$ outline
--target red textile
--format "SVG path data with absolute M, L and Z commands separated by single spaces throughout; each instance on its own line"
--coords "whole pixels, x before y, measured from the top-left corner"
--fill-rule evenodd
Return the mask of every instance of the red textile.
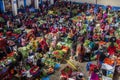
M 120 39 L 117 39 L 116 42 L 118 44 L 120 44 Z
M 113 34 L 115 30 L 114 29 L 110 29 L 110 34 Z
M 105 24 L 102 24 L 101 26 L 101 30 L 102 28 L 104 31 L 105 27 Z
M 94 39 L 98 39 L 99 37 L 96 33 L 93 37 Z
M 41 43 L 43 50 L 45 46 L 47 46 L 46 40 L 42 40 L 40 43 L 40 45 Z
M 0 33 L 0 38 L 3 34 L 4 33 Z
M 61 31 L 64 33 L 66 32 L 66 28 L 64 26 Z
M 112 55 L 116 52 L 116 47 L 114 45 L 113 47 L 109 46 L 108 48 L 108 52 L 111 56 Z
M 0 38 L 0 48 L 2 48 L 6 46 L 6 40 L 2 38 Z
M 12 32 L 11 31 L 7 31 L 9 32 L 6 32 L 7 37 L 8 36 L 12 36 Z

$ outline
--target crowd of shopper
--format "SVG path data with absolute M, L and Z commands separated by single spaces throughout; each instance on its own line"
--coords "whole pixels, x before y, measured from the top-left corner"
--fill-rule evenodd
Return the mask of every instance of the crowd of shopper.
M 22 51 L 19 51 L 19 48 L 22 47 L 26 46 L 33 41 L 40 37 L 43 39 L 40 43 L 39 41 L 31 47 L 35 49 L 29 49 L 27 53 L 29 53 L 28 57 L 29 56 L 35 55 L 37 53 L 41 53 L 42 57 L 39 58 L 36 62 L 37 63 L 29 63 L 31 67 L 32 66 L 36 64 L 41 68 L 45 65 L 42 61 L 43 58 L 47 56 L 44 55 L 48 54 L 50 58 L 55 58 L 50 56 L 53 52 L 53 51 L 57 49 L 58 45 L 58 43 L 64 39 L 66 37 L 68 42 L 69 40 L 71 45 L 68 52 L 69 56 L 70 54 L 69 58 L 80 62 L 95 60 L 97 60 L 100 68 L 106 57 L 107 58 L 112 58 L 117 59 L 115 58 L 119 57 L 120 41 L 120 12 L 118 11 L 113 11 L 111 6 L 107 6 L 106 9 L 103 9 L 102 6 L 98 6 L 91 4 L 83 3 L 85 4 L 74 4 L 70 2 L 61 2 L 57 3 L 57 2 L 52 6 L 51 7 L 45 4 L 41 6 L 39 10 L 35 12 L 32 12 L 28 10 L 24 13 L 19 12 L 19 14 L 15 16 L 11 15 L 3 14 L 0 15 L 5 21 L 0 23 L 0 48 L 1 46 L 0 53 L 0 60 L 3 60 L 7 55 L 8 54 L 12 52 L 16 52 L 16 56 L 15 60 L 17 61 L 13 64 L 9 65 L 13 69 L 17 68 L 17 66 L 24 66 L 23 57 L 24 57 Z M 56 12 L 59 14 L 48 14 L 50 10 L 53 11 L 57 10 L 60 12 Z M 31 31 L 28 36 L 28 30 L 32 30 Z M 74 17 L 77 17 L 78 21 L 75 20 Z M 42 25 L 41 20 L 45 21 Z M 16 30 L 17 34 L 13 34 Z M 20 67 L 19 70 L 23 70 Z M 83 80 L 81 79 L 76 79 L 79 80 Z M 93 80 L 97 80 L 99 79 L 95 79 Z

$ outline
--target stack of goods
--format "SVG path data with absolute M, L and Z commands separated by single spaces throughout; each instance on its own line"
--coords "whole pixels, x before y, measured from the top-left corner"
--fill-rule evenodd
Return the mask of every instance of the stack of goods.
M 10 53 L 0 61 L 0 77 L 3 79 L 8 79 L 6 77 L 12 74 L 14 74 L 14 72 L 10 72 L 8 71 L 12 71 L 12 69 L 10 68 L 16 61 L 16 55 L 13 51 L 12 53 Z M 14 71 L 14 68 L 13 70 Z
M 75 23 L 79 21 L 80 21 L 80 16 L 76 16 L 72 18 L 72 21 Z
M 67 66 L 62 70 L 61 71 L 61 78 L 66 78 L 67 79 L 71 76 L 72 72 L 72 69 L 68 66 Z
M 101 68 L 103 75 L 103 79 L 107 79 L 112 80 L 113 78 L 114 73 L 115 69 L 115 61 L 110 58 L 106 58 L 105 57 L 104 62 L 101 67 Z
M 30 49 L 30 46 L 32 45 L 26 45 L 28 46 L 20 47 L 19 50 L 22 54 L 25 60 L 26 57 L 28 57 L 28 53 Z

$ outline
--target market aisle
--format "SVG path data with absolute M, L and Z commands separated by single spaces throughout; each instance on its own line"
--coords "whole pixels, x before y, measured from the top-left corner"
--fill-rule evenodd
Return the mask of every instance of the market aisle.
M 84 74 L 85 80 L 87 80 L 89 75 L 88 71 L 86 71 L 86 66 L 87 62 L 79 63 L 80 62 L 73 60 L 69 60 L 73 63 L 75 63 L 73 64 L 77 67 L 78 71 L 82 72 Z M 63 68 L 66 68 L 64 67 L 70 64 L 61 64 L 61 68 L 55 72 L 55 74 L 50 76 L 50 80 L 60 80 L 60 73 Z M 96 63 L 96 61 L 92 61 L 92 63 Z

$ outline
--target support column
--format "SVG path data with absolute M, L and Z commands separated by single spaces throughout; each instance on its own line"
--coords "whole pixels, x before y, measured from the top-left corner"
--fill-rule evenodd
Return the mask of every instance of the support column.
M 39 4 L 42 5 L 43 1 L 44 0 L 40 0 Z
M 30 6 L 32 2 L 30 1 L 32 0 L 26 0 L 26 5 L 29 6 Z
M 4 12 L 5 11 L 4 4 L 4 0 L 0 0 L 0 12 Z
M 3 12 L 5 12 L 5 5 L 4 0 L 2 0 L 3 6 Z
M 16 0 L 11 0 L 12 2 L 12 9 L 13 15 L 17 15 L 17 4 Z
M 18 4 L 18 8 L 20 8 L 22 5 L 24 8 L 24 0 L 15 0 L 19 3 L 16 4 Z
M 50 0 L 50 4 L 53 5 L 54 4 L 54 0 Z
M 24 0 L 24 6 L 26 9 L 26 0 Z
M 39 0 L 34 0 L 35 2 L 34 1 L 35 5 L 35 9 L 39 9 Z

